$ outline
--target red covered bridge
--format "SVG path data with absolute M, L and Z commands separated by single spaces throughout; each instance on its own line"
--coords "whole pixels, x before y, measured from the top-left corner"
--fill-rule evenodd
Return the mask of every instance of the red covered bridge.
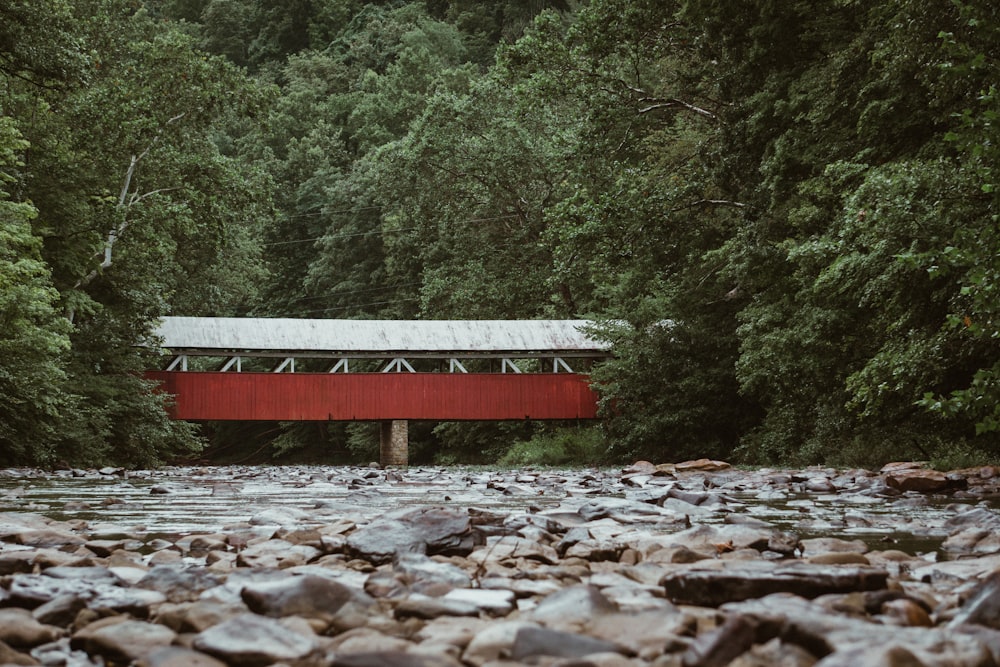
M 390 321 L 165 317 L 157 332 L 162 346 L 173 356 L 166 370 L 147 373 L 177 398 L 172 416 L 187 420 L 247 420 L 292 421 L 363 420 L 383 423 L 382 458 L 386 464 L 406 464 L 406 420 L 551 420 L 596 418 L 597 400 L 586 375 L 593 361 L 608 356 L 608 346 L 586 334 L 587 321 L 571 320 L 491 321 Z

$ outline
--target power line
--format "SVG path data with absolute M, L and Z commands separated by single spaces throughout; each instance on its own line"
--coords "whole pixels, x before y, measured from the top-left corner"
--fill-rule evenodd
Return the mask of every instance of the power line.
M 417 227 L 390 230 L 382 230 L 367 232 L 362 232 L 345 234 L 327 235 L 304 239 L 266 243 L 262 244 L 264 247 L 293 244 L 313 242 L 320 240 L 324 240 L 365 236 L 378 235 L 389 233 L 411 231 L 418 229 Z
M 370 210 L 376 210 L 382 208 L 378 206 L 368 206 L 349 209 L 335 210 L 331 211 L 327 210 L 320 210 L 313 212 L 309 212 L 284 216 L 285 219 L 293 219 L 305 217 L 312 217 L 324 215 L 329 215 L 353 213 Z
M 356 290 L 337 292 L 333 292 L 312 296 L 306 296 L 295 298 L 288 302 L 289 304 L 303 301 L 357 295 L 376 291 L 394 289 L 412 286 L 422 284 L 418 280 L 414 282 L 382 286 Z
M 265 243 L 261 245 L 265 247 L 284 245 L 313 242 L 321 240 L 358 237 L 365 236 L 412 231 L 420 229 L 419 227 L 411 227 L 407 228 L 380 230 L 368 232 L 361 232 L 345 234 L 326 235 L 303 239 L 274 242 Z M 486 222 L 520 217 L 519 214 L 506 214 L 508 215 L 469 219 L 454 221 L 454 224 L 459 224 L 477 222 Z

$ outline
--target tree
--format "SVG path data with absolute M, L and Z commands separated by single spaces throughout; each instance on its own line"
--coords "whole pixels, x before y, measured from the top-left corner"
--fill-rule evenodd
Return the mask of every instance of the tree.
M 995 342 L 1000 332 L 1000 319 L 996 299 L 1000 283 L 1000 236 L 996 230 L 1000 218 L 1000 186 L 997 181 L 1000 99 L 995 81 L 1000 67 L 1000 54 L 997 47 L 999 19 L 997 8 L 986 2 L 955 3 L 959 19 L 939 32 L 944 54 L 938 65 L 941 85 L 957 98 L 950 128 L 945 138 L 959 150 L 962 167 L 958 171 L 971 185 L 965 193 L 966 214 L 959 217 L 951 231 L 936 248 L 905 258 L 928 271 L 930 275 L 953 281 L 959 292 L 951 301 L 943 334 L 961 341 L 959 359 L 965 372 L 949 386 L 929 387 L 921 404 L 937 413 L 972 420 L 979 435 L 975 444 L 995 457 L 999 450 L 996 435 L 1000 428 L 1000 360 L 995 350 Z
M 174 306 L 217 315 L 253 299 L 253 286 L 261 282 L 257 225 L 267 213 L 268 180 L 220 151 L 217 141 L 233 109 L 247 115 L 260 109 L 258 90 L 230 65 L 196 51 L 190 38 L 134 9 L 129 2 L 76 3 L 73 36 L 90 65 L 85 80 L 70 80 L 59 86 L 40 86 L 24 77 L 5 78 L 10 111 L 30 143 L 15 184 L 19 196 L 34 205 L 33 233 L 42 238 L 41 260 L 47 265 L 62 308 L 73 325 L 65 361 L 65 394 L 77 397 L 79 410 L 68 410 L 59 423 L 55 454 L 68 461 L 148 465 L 199 446 L 190 426 L 166 418 L 164 400 L 140 374 L 156 363 L 156 356 L 137 346 L 149 340 L 155 320 Z
M 31 221 L 38 213 L 29 203 L 11 201 L 7 188 L 17 182 L 16 171 L 23 166 L 18 157 L 29 147 L 17 132 L 13 119 L 0 115 L 0 460 L 6 465 L 26 463 L 50 464 L 63 411 L 73 408 L 73 398 L 67 392 L 64 364 L 69 345 L 70 326 L 57 310 L 58 294 L 52 286 L 48 269 L 40 255 L 41 240 L 31 232 Z

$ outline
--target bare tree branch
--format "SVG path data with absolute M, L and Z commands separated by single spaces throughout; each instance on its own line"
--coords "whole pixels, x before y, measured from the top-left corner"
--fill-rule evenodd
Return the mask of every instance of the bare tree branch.
M 692 104 L 676 99 L 671 99 L 667 100 L 659 100 L 655 103 L 638 110 L 638 114 L 642 115 L 658 109 L 680 107 L 704 116 L 713 120 L 717 120 L 717 116 L 713 113 L 707 110 Z M 652 100 L 644 99 L 639 102 L 653 101 Z
M 116 210 L 123 213 L 121 222 L 109 231 L 105 241 L 103 251 L 96 253 L 94 257 L 102 257 L 101 263 L 80 279 L 73 285 L 73 289 L 85 287 L 95 280 L 101 273 L 112 265 L 112 256 L 114 245 L 131 224 L 131 220 L 124 214 L 128 208 L 150 196 L 178 188 L 164 188 L 148 192 L 141 195 L 135 194 L 130 198 L 129 193 L 134 175 L 139 164 L 150 152 L 160 139 L 165 128 L 183 118 L 187 114 L 183 112 L 167 120 L 163 127 L 159 130 L 147 146 L 140 154 L 131 156 L 130 163 L 125 173 L 121 190 L 116 205 Z M 71 309 L 67 314 L 67 318 L 72 322 L 76 313 Z
M 737 208 L 747 208 L 745 203 L 727 200 L 709 199 L 702 199 L 671 209 L 671 212 L 675 212 L 692 208 L 703 205 L 721 206 L 725 206 Z

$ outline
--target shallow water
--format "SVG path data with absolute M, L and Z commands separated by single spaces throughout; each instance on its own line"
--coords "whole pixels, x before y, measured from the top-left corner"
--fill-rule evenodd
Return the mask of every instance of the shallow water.
M 643 491 L 622 483 L 620 471 L 601 470 L 531 471 L 490 471 L 447 468 L 413 468 L 400 472 L 329 466 L 247 467 L 176 467 L 153 471 L 123 471 L 102 475 L 94 471 L 61 471 L 53 473 L 25 470 L 0 470 L 0 511 L 36 512 L 59 520 L 85 520 L 94 536 L 129 534 L 152 536 L 215 532 L 248 522 L 262 512 L 280 510 L 308 512 L 307 522 L 331 522 L 342 516 L 371 519 L 392 510 L 411 506 L 442 505 L 509 512 L 518 510 L 574 512 L 585 503 L 633 499 Z M 670 506 L 690 516 L 692 523 L 722 523 L 728 513 L 739 512 L 771 523 L 802 538 L 833 537 L 864 540 L 872 549 L 896 549 L 937 558 L 947 556 L 938 551 L 943 538 L 942 523 L 958 510 L 950 498 L 912 495 L 897 499 L 838 493 L 821 494 L 741 488 L 718 490 L 730 500 L 724 507 Z M 654 479 L 648 490 L 670 482 Z

